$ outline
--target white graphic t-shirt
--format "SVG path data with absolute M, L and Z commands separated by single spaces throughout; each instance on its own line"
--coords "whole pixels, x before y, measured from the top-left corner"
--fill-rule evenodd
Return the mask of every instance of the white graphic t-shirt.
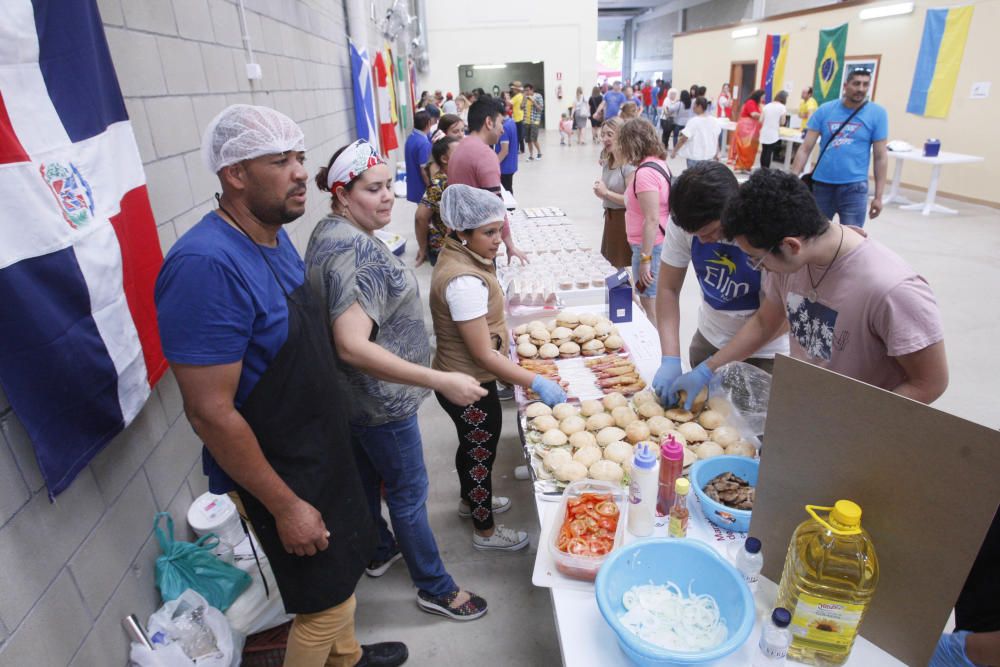
M 836 260 L 813 294 L 812 283 L 805 267 L 792 274 L 765 273 L 763 295 L 782 304 L 789 320 L 791 356 L 887 390 L 892 390 L 907 378 L 900 364 L 893 358 L 919 351 L 944 339 L 936 298 L 926 281 L 893 252 L 879 242 L 866 238 L 862 244 Z M 813 267 L 813 280 L 819 280 L 823 270 Z M 845 233 L 864 233 L 853 227 L 845 227 Z

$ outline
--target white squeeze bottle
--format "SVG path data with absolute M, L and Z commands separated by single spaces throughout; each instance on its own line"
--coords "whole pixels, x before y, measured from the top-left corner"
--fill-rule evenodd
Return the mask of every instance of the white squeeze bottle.
M 759 539 L 754 537 L 748 537 L 745 542 L 742 548 L 739 548 L 735 559 L 735 566 L 739 570 L 750 589 L 751 593 L 756 593 L 760 575 L 763 564 L 763 556 L 761 552 L 761 543 Z
M 751 667 L 775 667 L 785 665 L 788 649 L 792 641 L 792 636 L 788 627 L 791 620 L 791 616 L 788 610 L 780 607 L 774 609 L 769 619 L 764 623 L 758 645 L 758 650 L 755 654 Z
M 629 532 L 638 537 L 646 537 L 653 533 L 658 485 L 656 466 L 656 457 L 647 444 L 643 442 L 637 446 L 631 473 L 627 527 Z

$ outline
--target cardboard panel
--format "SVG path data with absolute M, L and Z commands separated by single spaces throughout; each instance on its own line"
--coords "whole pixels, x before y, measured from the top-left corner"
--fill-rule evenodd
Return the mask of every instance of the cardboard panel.
M 805 504 L 830 506 L 838 499 L 852 499 L 863 508 L 862 524 L 872 536 L 880 566 L 880 578 L 872 604 L 861 627 L 861 635 L 909 665 L 926 665 L 1000 502 L 1000 433 L 880 389 L 788 357 L 778 357 L 775 364 L 757 492 L 750 533 L 763 541 L 765 555 L 764 574 L 779 582 L 791 535 L 798 524 L 807 519 Z

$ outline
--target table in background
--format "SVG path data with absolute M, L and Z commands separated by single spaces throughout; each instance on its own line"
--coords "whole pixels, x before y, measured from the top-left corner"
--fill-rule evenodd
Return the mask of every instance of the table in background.
M 919 149 L 911 151 L 889 151 L 890 156 L 896 158 L 896 162 L 892 184 L 888 195 L 883 203 L 887 204 L 897 202 L 903 204 L 899 209 L 910 211 L 921 211 L 922 215 L 927 216 L 931 213 L 957 214 L 958 211 L 935 203 L 941 169 L 944 165 L 976 163 L 984 161 L 985 157 L 946 152 L 941 152 L 935 157 L 925 157 Z M 911 203 L 909 199 L 899 194 L 903 162 L 908 161 L 932 165 L 930 183 L 923 203 Z

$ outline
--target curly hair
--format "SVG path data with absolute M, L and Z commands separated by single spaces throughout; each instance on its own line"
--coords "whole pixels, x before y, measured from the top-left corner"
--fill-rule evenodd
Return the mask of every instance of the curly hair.
M 782 171 L 762 169 L 754 173 L 748 181 L 741 185 L 735 195 L 729 199 L 721 218 L 724 235 L 731 240 L 742 235 L 752 247 L 774 251 L 785 237 L 813 238 L 823 233 L 830 223 L 820 211 L 812 194 L 807 187 L 798 177 Z M 676 188 L 671 201 L 676 207 Z
M 618 155 L 627 163 L 638 165 L 642 160 L 648 157 L 654 157 L 665 161 L 667 157 L 666 150 L 656 130 L 646 118 L 635 118 L 625 122 L 621 129 L 617 133 L 615 141 L 618 147 Z
M 721 219 L 726 203 L 739 189 L 738 181 L 732 171 L 722 163 L 711 161 L 700 161 L 686 169 L 679 175 L 671 187 L 670 200 L 671 213 L 674 223 L 686 232 L 694 234 L 710 223 Z

